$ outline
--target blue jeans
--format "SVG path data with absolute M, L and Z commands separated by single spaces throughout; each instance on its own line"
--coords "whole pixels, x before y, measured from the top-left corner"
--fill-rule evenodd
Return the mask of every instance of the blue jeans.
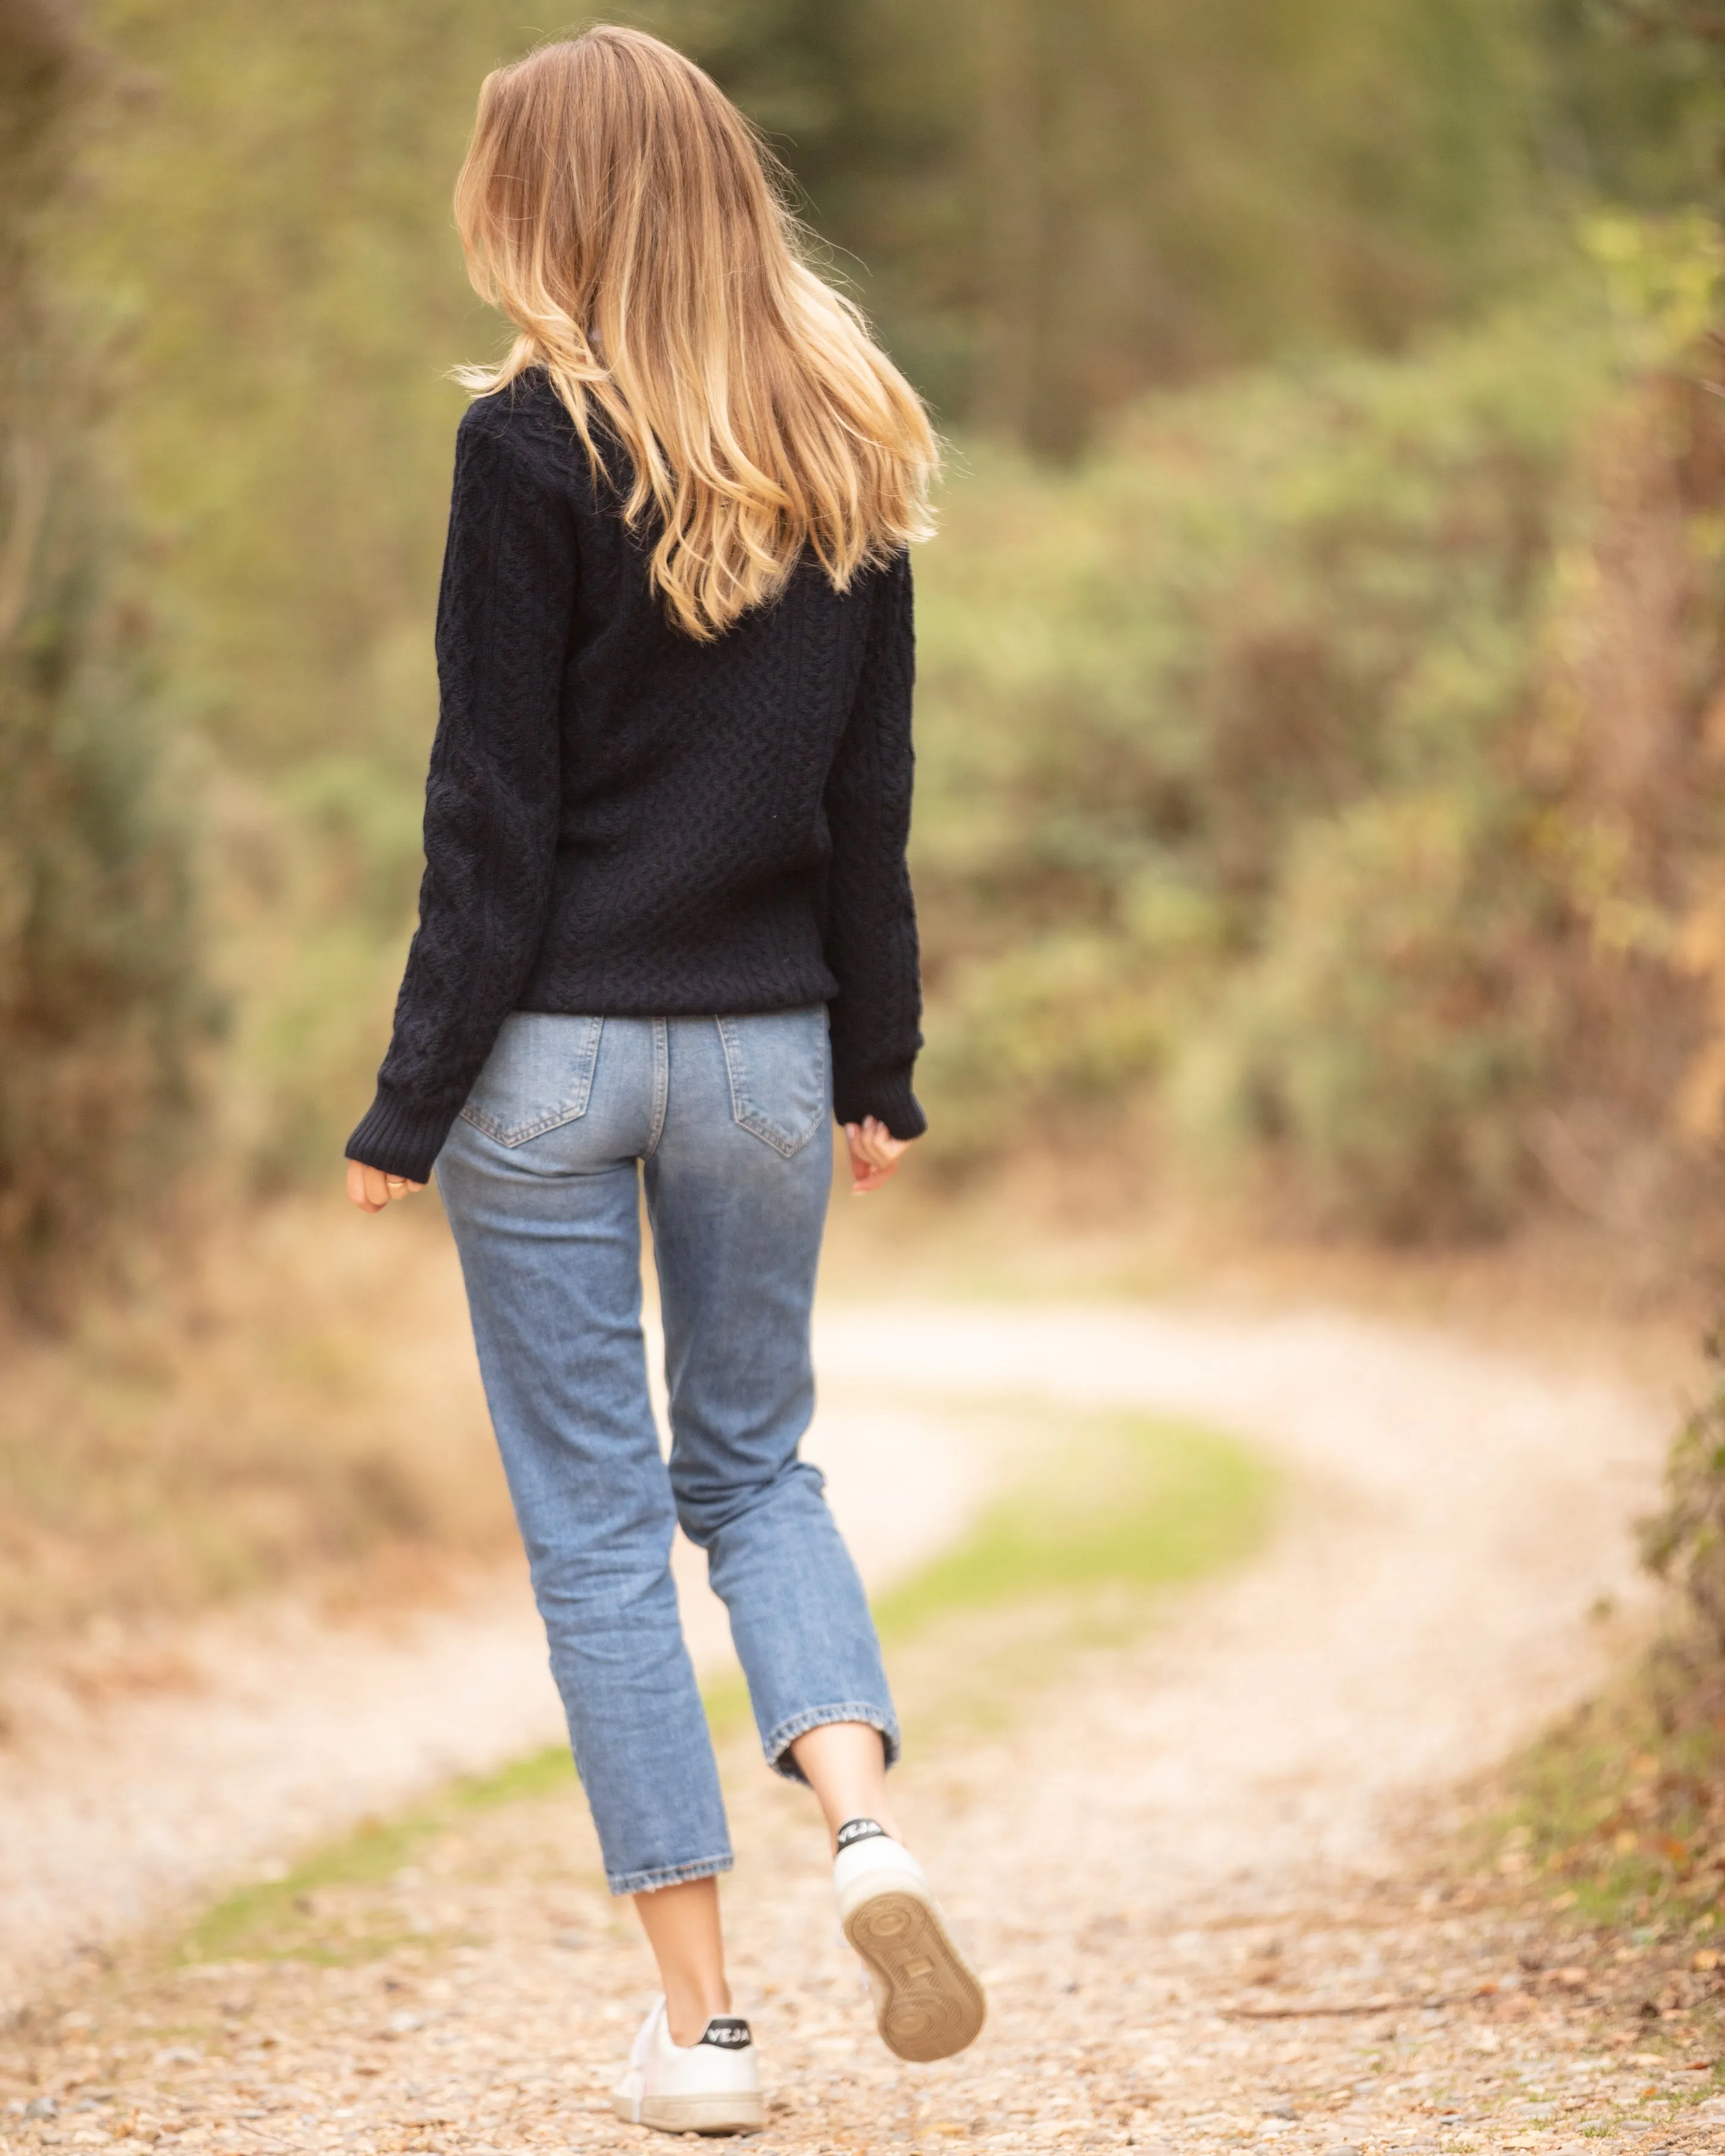
M 728 1870 L 732 1859 L 708 1727 L 680 1623 L 670 1561 L 675 1523 L 706 1552 L 711 1585 L 725 1603 L 768 1760 L 798 1779 L 788 1746 L 810 1727 L 841 1720 L 871 1723 L 896 1756 L 898 1731 L 863 1586 L 825 1503 L 820 1472 L 798 1455 L 814 1404 L 809 1323 L 832 1168 L 827 1014 L 819 1007 L 737 1018 L 649 1019 L 512 1014 L 438 1162 L 438 1178 L 460 1254 L 486 1393 L 571 1732 L 614 1893 L 652 1889 Z M 639 1182 L 644 1181 L 664 1317 L 672 1448 L 664 1461 L 650 1411 L 640 1312 Z

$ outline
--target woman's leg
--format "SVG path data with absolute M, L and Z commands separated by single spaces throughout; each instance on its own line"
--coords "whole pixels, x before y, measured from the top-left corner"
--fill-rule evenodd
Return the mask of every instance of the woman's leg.
M 614 1893 L 675 1887 L 730 1868 L 731 1852 L 705 1713 L 681 1631 L 669 1559 L 675 1514 L 649 1401 L 641 1329 L 637 1157 L 652 1145 L 664 1097 L 664 1029 L 648 1021 L 593 1021 L 517 1013 L 507 1024 L 466 1111 L 439 1160 L 439 1178 L 462 1260 L 485 1383 L 581 1773 Z
M 644 1172 L 663 1305 L 672 1430 L 671 1480 L 684 1531 L 708 1553 L 711 1583 L 726 1604 L 763 1745 L 778 1772 L 803 1779 L 799 1738 L 832 1724 L 859 1725 L 851 1753 L 815 1750 L 833 1800 L 865 1787 L 878 1802 L 879 1781 L 860 1760 L 868 1743 L 883 1768 L 897 1752 L 897 1727 L 865 1590 L 825 1502 L 819 1471 L 798 1456 L 814 1405 L 809 1325 L 832 1172 L 826 1014 L 818 1008 L 733 1019 L 672 1021 L 668 1113 Z
M 672 2041 L 685 2047 L 698 2042 L 711 2018 L 731 2012 L 731 1996 L 726 1975 L 716 1880 L 707 1877 L 636 1895 L 633 1899 L 660 1972 Z
M 902 2058 L 926 2061 L 948 2056 L 975 2039 L 987 2012 L 983 1988 L 947 1930 L 922 1867 L 896 1839 L 884 1803 L 886 1771 L 897 1749 L 897 1727 L 863 1586 L 824 1502 L 821 1477 L 798 1453 L 814 1404 L 809 1323 L 830 1178 L 830 1111 L 824 1013 L 817 1009 L 672 1026 L 669 1113 L 645 1175 L 662 1294 L 673 1437 L 671 1479 L 684 1530 L 708 1553 L 710 1579 L 726 1604 L 767 1757 L 779 1772 L 814 1784 L 835 1842 L 834 1882 L 843 1933 L 866 1964 L 881 2037 Z M 836 1848 L 838 1829 L 861 1818 L 883 1831 L 859 1832 Z

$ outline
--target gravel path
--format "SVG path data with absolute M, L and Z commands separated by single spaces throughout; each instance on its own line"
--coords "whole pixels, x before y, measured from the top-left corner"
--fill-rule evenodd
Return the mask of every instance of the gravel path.
M 918 1744 L 901 1779 L 901 1811 L 991 1984 L 991 2025 L 971 2054 L 936 2069 L 903 2068 L 879 2049 L 835 1934 L 807 1799 L 770 1780 L 740 1737 L 726 1753 L 740 1866 L 727 1893 L 740 2005 L 754 2017 L 775 2100 L 768 2145 L 801 2151 L 915 2147 L 1379 2149 L 1725 2148 L 1710 2064 L 1717 2053 L 1716 1979 L 1659 1963 L 1614 1963 L 1495 1891 L 1445 1876 L 1435 1799 L 1585 1687 L 1636 1621 L 1625 1522 L 1652 1491 L 1667 1409 L 1610 1386 L 1327 1315 L 1260 1321 L 1026 1308 L 834 1313 L 822 1325 L 819 1356 L 830 1394 L 868 1427 L 922 1432 L 866 1484 L 887 1526 L 917 1488 L 919 1445 L 940 1448 L 943 1399 L 1183 1409 L 1261 1440 L 1297 1471 L 1290 1520 L 1260 1563 L 1186 1598 L 1147 1635 L 1067 1656 L 1055 1681 L 999 1686 L 999 1640 L 963 1619 L 901 1656 L 894 1676 Z M 635 2147 L 647 2138 L 610 2120 L 603 2093 L 649 1990 L 649 1968 L 629 1924 L 602 1893 L 591 1835 L 573 1794 L 511 1804 L 440 1835 L 385 1884 L 321 1890 L 305 1915 L 321 1958 L 163 1970 L 141 1946 L 24 2019 L 0 2069 L 0 2145 L 480 2150 Z M 942 1469 L 950 1529 L 987 1479 L 957 1438 Z M 962 1714 L 968 1671 L 988 1661 L 991 1715 Z M 1604 1595 L 1625 1614 L 1604 1624 L 1586 1614 Z

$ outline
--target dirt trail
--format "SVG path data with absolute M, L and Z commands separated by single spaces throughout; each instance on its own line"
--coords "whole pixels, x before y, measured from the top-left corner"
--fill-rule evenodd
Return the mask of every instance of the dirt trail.
M 776 2098 L 768 2143 L 804 2151 L 908 2147 L 1385 2149 L 1615 2148 L 1722 2148 L 1725 2125 L 1679 2050 L 1633 2050 L 1575 1970 L 1553 1991 L 1526 1972 L 1527 1922 L 1455 1898 L 1425 1876 L 1409 1830 L 1454 1779 L 1497 1753 L 1584 1688 L 1637 1620 L 1625 1523 L 1653 1490 L 1669 1407 L 1607 1384 L 1327 1314 L 1265 1319 L 1025 1307 L 828 1312 L 818 1337 L 823 1379 L 858 1426 L 921 1430 L 869 1483 L 877 1515 L 909 1512 L 937 1455 L 953 1523 L 983 1479 L 940 1438 L 943 1399 L 1179 1409 L 1256 1438 L 1296 1470 L 1291 1518 L 1260 1563 L 1183 1599 L 1162 1628 L 1132 1646 L 1095 1651 L 990 1737 L 924 1748 L 903 1774 L 902 1810 L 991 1981 L 992 2022 L 972 2054 L 932 2071 L 901 2068 L 875 2046 L 834 1928 L 806 1799 L 770 1781 L 741 1741 L 726 1758 L 740 1864 L 729 1902 L 741 2007 L 753 2015 Z M 440 1846 L 361 1907 L 332 1901 L 327 1917 L 403 1942 L 356 1966 L 252 1965 L 90 1987 L 90 2005 L 13 2062 L 59 2108 L 8 2123 L 18 2144 L 450 2150 L 630 2147 L 642 2138 L 609 2120 L 603 2094 L 648 1987 L 640 1948 L 598 1890 L 590 1835 L 574 1798 L 508 1808 Z M 1626 1614 L 1603 1625 L 1587 1613 L 1604 1595 Z

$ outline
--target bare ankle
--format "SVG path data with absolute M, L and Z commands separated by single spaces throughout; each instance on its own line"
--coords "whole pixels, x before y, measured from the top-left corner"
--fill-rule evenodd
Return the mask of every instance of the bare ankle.
M 893 1840 L 901 1841 L 903 1838 L 890 1810 L 886 1806 L 877 1806 L 872 1810 L 847 1810 L 843 1816 L 828 1820 L 829 1838 L 835 1856 L 839 1848 L 838 1836 L 843 1828 L 856 1820 L 870 1820 Z
M 668 1987 L 666 1992 L 666 2022 L 673 2043 L 685 2049 L 699 2043 L 711 2018 L 730 2015 L 732 2005 L 728 1986 L 721 1985 L 713 1991 L 679 1987 L 675 1992 Z
M 886 1744 L 879 1731 L 865 1722 L 837 1722 L 819 1726 L 796 1739 L 791 1748 L 798 1768 L 814 1791 L 835 1846 L 838 1830 L 852 1819 L 872 1819 L 896 1840 L 899 1832 L 886 1794 Z

